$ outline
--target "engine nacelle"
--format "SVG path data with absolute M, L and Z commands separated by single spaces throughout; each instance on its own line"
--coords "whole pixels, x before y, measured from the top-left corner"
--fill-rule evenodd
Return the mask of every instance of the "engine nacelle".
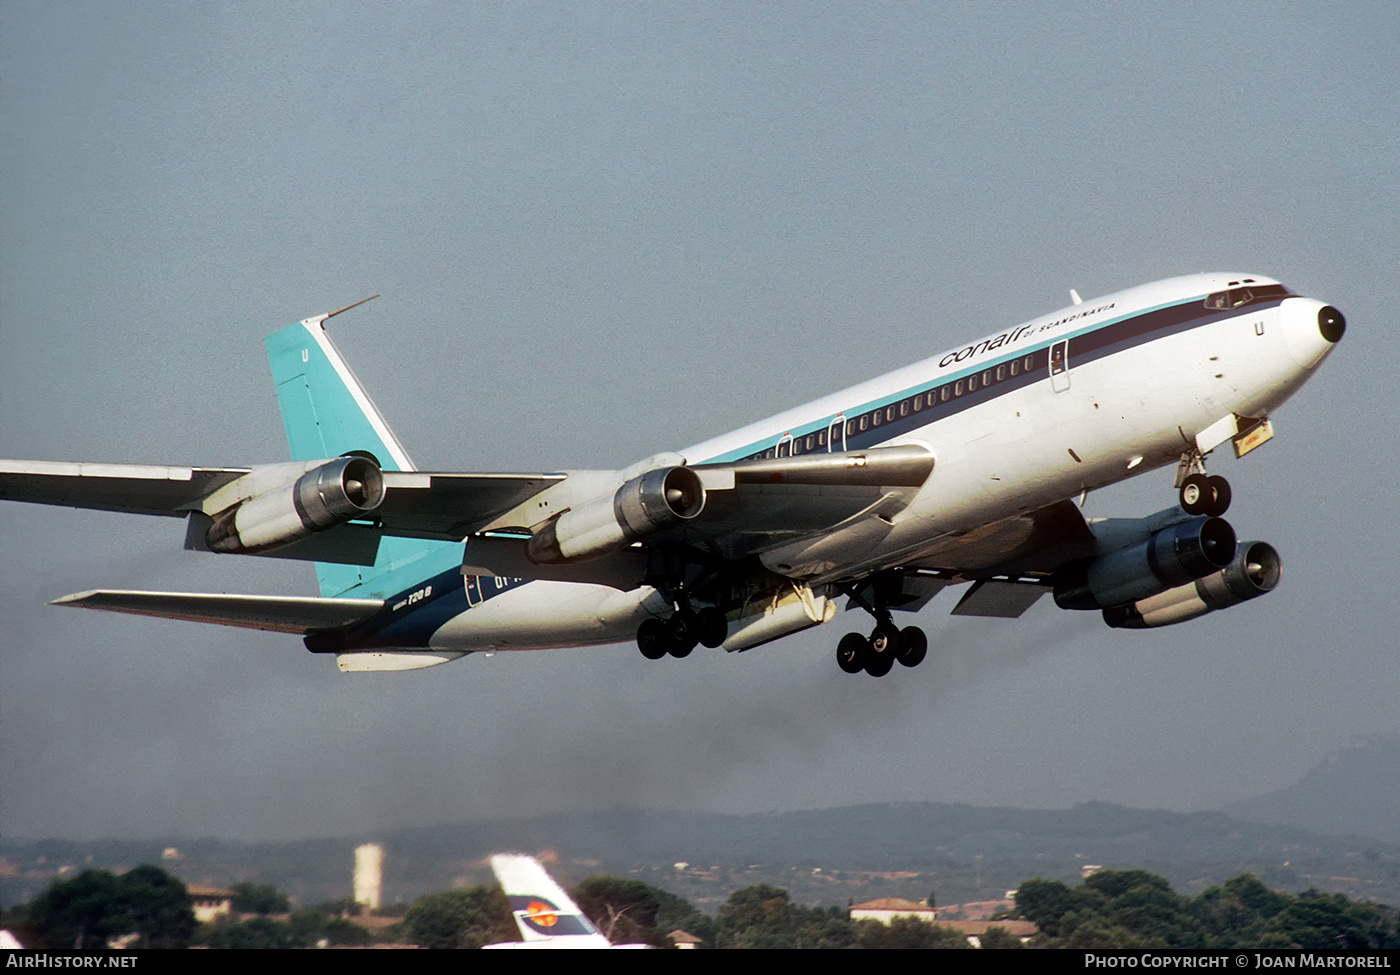
M 1105 609 L 1103 618 L 1109 626 L 1123 628 L 1150 628 L 1178 623 L 1261 596 L 1275 589 L 1281 577 L 1281 559 L 1274 547 L 1260 540 L 1240 544 L 1240 551 L 1230 565 L 1220 571 L 1131 604 Z
M 209 550 L 222 553 L 249 554 L 276 549 L 373 511 L 382 503 L 385 493 L 382 471 L 373 460 L 358 455 L 339 458 L 307 472 L 285 487 L 248 499 L 219 513 L 205 536 Z
M 705 504 L 705 491 L 699 475 L 687 466 L 652 470 L 626 481 L 611 498 L 603 497 L 566 511 L 537 530 L 526 545 L 526 555 L 537 564 L 553 564 L 599 557 L 664 529 L 694 518 L 700 514 Z
M 1133 603 L 1212 574 L 1229 565 L 1235 556 L 1236 536 L 1231 526 L 1221 518 L 1207 517 L 1187 520 L 1160 529 L 1142 541 L 1103 555 L 1093 561 L 1079 574 L 1059 583 L 1054 590 L 1055 601 L 1062 609 L 1101 609 Z

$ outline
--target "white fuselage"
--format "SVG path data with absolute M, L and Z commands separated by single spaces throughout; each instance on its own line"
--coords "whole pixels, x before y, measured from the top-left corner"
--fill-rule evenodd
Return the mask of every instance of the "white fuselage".
M 1318 330 L 1319 300 L 1292 296 L 1206 313 L 1205 297 L 1249 280 L 1259 289 L 1278 283 L 1258 276 L 1204 274 L 1162 281 L 1084 302 L 679 451 L 688 463 L 851 448 L 904 443 L 924 444 L 936 456 L 935 470 L 902 512 L 848 529 L 787 542 L 760 555 L 766 566 L 814 588 L 839 577 L 847 579 L 912 560 L 944 539 L 1176 462 L 1200 433 L 1228 416 L 1266 418 L 1304 384 L 1332 346 Z M 642 618 L 671 611 L 655 591 L 644 587 L 627 593 L 599 585 L 537 581 L 513 585 L 448 620 L 430 637 L 429 646 L 446 652 L 590 645 L 630 640 Z M 870 418 L 863 432 L 857 418 Z

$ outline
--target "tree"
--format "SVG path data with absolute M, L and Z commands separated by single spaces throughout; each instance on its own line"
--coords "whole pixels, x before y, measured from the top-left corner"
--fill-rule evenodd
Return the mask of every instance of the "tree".
M 707 938 L 712 931 L 713 923 L 688 901 L 670 892 L 635 879 L 601 876 L 585 880 L 570 892 L 582 911 L 612 943 L 646 943 L 662 947 L 672 947 L 666 936 L 674 928 L 683 928 L 701 938 Z
M 198 943 L 211 948 L 228 949 L 272 949 L 309 948 L 323 942 L 329 945 L 369 945 L 373 939 L 369 931 L 341 917 L 329 915 L 317 908 L 304 908 L 292 913 L 287 921 L 276 921 L 264 915 L 253 917 L 243 922 L 222 921 L 207 925 L 199 932 Z
M 486 944 L 520 940 L 507 899 L 499 887 L 478 886 L 440 893 L 430 894 L 418 899 L 405 914 L 404 928 L 411 941 L 425 948 L 479 948 Z
M 1104 898 L 1096 891 L 1090 891 L 1083 888 L 1071 888 L 1063 882 L 1034 878 L 1022 883 L 1015 895 L 1015 902 L 1023 917 L 1035 923 L 1042 934 L 1049 938 L 1059 937 L 1063 932 L 1063 920 L 1066 914 L 1102 906 Z
M 1144 948 L 1161 947 L 1358 949 L 1400 947 L 1400 917 L 1393 909 L 1311 889 L 1296 897 L 1270 889 L 1248 873 L 1206 890 L 1192 902 L 1172 891 L 1166 879 L 1141 870 L 1101 871 L 1073 890 L 1062 883 L 1037 879 L 1025 882 L 1016 895 L 1018 909 L 1042 928 L 1036 943 L 1052 947 L 1087 948 Z
M 271 920 L 265 916 L 258 916 L 241 923 L 228 923 L 208 925 L 200 934 L 199 943 L 210 948 L 219 949 L 287 949 L 308 947 L 311 943 L 298 936 L 288 924 Z
M 106 870 L 87 870 L 71 881 L 56 881 L 30 908 L 30 921 L 47 944 L 54 947 L 100 948 L 116 937 L 136 934 L 135 946 L 148 948 L 187 947 L 191 942 L 196 927 L 191 898 L 182 882 L 156 866 L 142 865 L 117 878 Z
M 184 948 L 190 946 L 197 924 L 193 911 L 193 901 L 182 881 L 154 865 L 142 865 L 124 874 L 118 881 L 121 897 L 121 904 L 127 919 L 127 930 L 140 936 L 133 947 L 152 948 Z
M 291 910 L 288 897 L 271 884 L 258 885 L 248 881 L 243 881 L 233 886 L 234 897 L 231 904 L 232 909 L 237 913 L 262 915 L 287 913 Z
M 953 928 L 933 924 L 913 917 L 894 917 L 888 925 L 873 920 L 861 921 L 856 926 L 856 942 L 858 947 L 866 949 L 967 949 L 972 948 L 966 936 Z
M 36 899 L 30 909 L 30 920 L 46 946 L 85 949 L 105 947 L 109 939 L 125 932 L 125 918 L 120 912 L 117 879 L 110 871 L 88 869 L 71 880 L 57 881 Z
M 980 947 L 984 949 L 1023 949 L 1024 945 L 1018 937 L 1003 927 L 995 926 L 987 929 L 979 938 Z
M 572 896 L 582 911 L 612 943 L 636 943 L 644 941 L 652 943 L 660 904 L 656 889 L 638 880 L 599 875 L 584 881 L 572 890 Z
M 762 884 L 736 891 L 719 910 L 715 934 L 715 946 L 723 948 L 845 948 L 855 944 L 855 933 L 846 909 L 837 907 L 826 908 L 808 908 L 791 904 L 786 890 Z
M 1191 911 L 1201 924 L 1211 947 L 1224 947 L 1261 946 L 1258 941 L 1264 922 L 1278 914 L 1291 899 L 1286 895 L 1270 889 L 1252 874 L 1243 874 L 1228 881 L 1223 885 L 1210 887 L 1194 900 Z

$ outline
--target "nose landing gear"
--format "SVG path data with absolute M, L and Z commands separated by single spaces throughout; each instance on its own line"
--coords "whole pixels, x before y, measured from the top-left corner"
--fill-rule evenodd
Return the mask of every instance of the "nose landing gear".
M 1228 510 L 1232 497 L 1230 485 L 1224 477 L 1206 475 L 1204 454 L 1195 446 L 1183 453 L 1177 470 L 1176 485 L 1179 490 L 1179 505 L 1189 515 L 1206 515 L 1219 518 Z
M 1232 497 L 1230 485 L 1224 477 L 1206 475 L 1202 472 L 1188 475 L 1181 485 L 1179 492 L 1179 504 L 1187 514 L 1219 517 L 1227 511 Z

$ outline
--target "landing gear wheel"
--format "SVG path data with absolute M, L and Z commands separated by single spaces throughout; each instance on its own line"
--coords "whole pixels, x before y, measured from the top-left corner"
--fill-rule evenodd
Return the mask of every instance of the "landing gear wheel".
M 688 656 L 697 644 L 695 615 L 688 612 L 677 612 L 664 625 L 668 653 L 680 659 Z
M 867 652 L 867 640 L 858 633 L 848 633 L 838 642 L 837 653 L 838 664 L 844 673 L 853 674 L 860 673 L 865 667 Z
M 1232 498 L 1232 493 L 1229 483 L 1223 476 L 1212 476 L 1207 479 L 1213 499 L 1212 503 L 1205 509 L 1207 514 L 1216 517 L 1223 516 L 1230 506 Z
M 700 610 L 696 615 L 696 623 L 695 630 L 700 644 L 708 648 L 716 648 L 720 646 L 728 634 L 728 623 L 723 612 L 716 608 L 711 607 Z
M 925 634 L 919 627 L 911 626 L 900 630 L 896 646 L 896 658 L 898 662 L 906 667 L 914 667 L 923 661 L 926 655 L 928 642 Z
M 896 655 L 899 633 L 894 627 L 880 624 L 872 633 L 867 643 L 867 658 L 865 666 L 866 673 L 872 676 L 879 677 L 885 676 L 892 669 Z
M 665 656 L 668 648 L 665 622 L 655 618 L 648 618 L 639 625 L 636 638 L 638 646 L 643 656 L 648 659 L 655 660 Z
M 876 655 L 881 655 L 892 650 L 897 643 L 899 631 L 892 626 L 881 624 L 876 627 L 869 639 L 869 646 L 872 653 Z
M 1216 492 L 1210 484 L 1211 478 L 1201 473 L 1187 475 L 1180 488 L 1180 506 L 1189 515 L 1207 514 L 1207 510 L 1214 502 Z
M 888 652 L 877 657 L 872 655 L 866 664 L 865 669 L 866 673 L 874 677 L 882 677 L 888 674 L 894 665 L 894 655 Z

